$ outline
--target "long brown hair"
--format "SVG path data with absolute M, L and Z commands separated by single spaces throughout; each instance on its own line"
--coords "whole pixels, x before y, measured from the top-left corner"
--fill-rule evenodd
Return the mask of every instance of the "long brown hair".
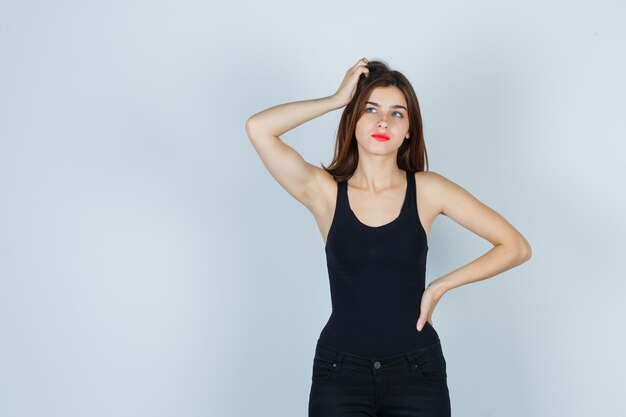
M 409 139 L 404 140 L 397 153 L 397 163 L 399 168 L 411 172 L 428 170 L 428 159 L 424 141 L 423 128 L 419 102 L 412 86 L 406 77 L 398 71 L 392 69 L 382 60 L 372 60 L 366 65 L 369 70 L 368 76 L 361 74 L 353 98 L 345 107 L 340 120 L 337 133 L 333 160 L 328 167 L 321 164 L 322 168 L 332 175 L 337 182 L 349 179 L 356 169 L 358 162 L 358 149 L 355 134 L 356 124 L 362 114 L 369 95 L 377 87 L 395 86 L 401 90 L 407 102 L 409 125 Z

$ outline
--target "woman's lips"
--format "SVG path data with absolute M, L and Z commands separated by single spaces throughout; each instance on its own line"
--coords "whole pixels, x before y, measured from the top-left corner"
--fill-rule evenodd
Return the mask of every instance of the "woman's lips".
M 389 140 L 389 136 L 388 136 L 384 134 L 373 134 L 372 137 L 379 141 L 385 141 Z

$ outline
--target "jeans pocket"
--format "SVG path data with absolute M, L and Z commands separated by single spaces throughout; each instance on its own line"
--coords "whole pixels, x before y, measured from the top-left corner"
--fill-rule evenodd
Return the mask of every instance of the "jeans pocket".
M 313 361 L 312 378 L 313 381 L 317 381 L 329 379 L 334 373 L 337 367 L 337 363 L 326 360 L 316 356 Z
M 428 381 L 437 383 L 446 382 L 447 380 L 446 361 L 440 344 L 436 344 L 413 355 L 414 367 L 418 374 Z

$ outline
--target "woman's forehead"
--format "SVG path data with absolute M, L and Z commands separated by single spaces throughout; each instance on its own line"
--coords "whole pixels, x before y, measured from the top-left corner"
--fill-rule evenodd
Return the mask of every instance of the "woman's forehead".
M 384 106 L 399 104 L 406 105 L 406 100 L 402 92 L 399 88 L 392 86 L 387 87 L 376 87 L 371 93 L 368 98 L 368 101 L 372 101 Z

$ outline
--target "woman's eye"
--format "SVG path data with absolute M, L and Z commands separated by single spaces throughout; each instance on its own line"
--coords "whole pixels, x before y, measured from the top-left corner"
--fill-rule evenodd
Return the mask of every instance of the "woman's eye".
M 402 118 L 403 116 L 401 112 L 397 111 L 392 113 L 397 114 L 398 114 L 398 118 Z M 367 112 L 371 109 L 372 110 L 376 110 L 376 109 L 372 107 L 367 107 L 365 111 Z

